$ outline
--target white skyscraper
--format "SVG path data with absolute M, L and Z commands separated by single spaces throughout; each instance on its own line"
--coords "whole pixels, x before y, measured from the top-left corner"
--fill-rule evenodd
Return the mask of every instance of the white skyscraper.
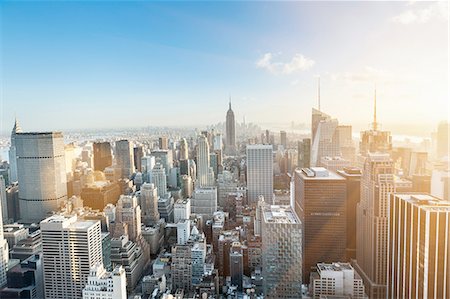
M 389 154 L 369 153 L 365 161 L 363 172 L 361 179 L 361 194 L 360 201 L 357 205 L 356 262 L 354 266 L 357 271 L 363 279 L 367 291 L 370 298 L 386 298 L 386 282 L 388 255 L 388 229 L 389 207 L 389 194 L 395 192 L 394 173 L 394 166 Z
M 167 192 L 167 179 L 165 170 L 162 164 L 160 163 L 156 163 L 156 164 L 151 171 L 151 177 L 152 181 L 151 181 L 154 185 L 156 187 L 158 196 L 162 198 L 166 196 Z
M 116 142 L 116 161 L 117 167 L 121 169 L 121 177 L 128 178 L 134 173 L 134 155 L 133 146 L 131 142 L 127 140 L 120 140 Z
M 247 176 L 248 198 L 249 203 L 256 203 L 260 195 L 264 196 L 265 201 L 272 204 L 273 192 L 273 146 L 268 144 L 266 145 L 259 144 L 257 145 L 247 145 Z
M 197 153 L 197 186 L 202 187 L 211 187 L 214 183 L 214 173 L 210 165 L 210 154 L 209 145 L 208 141 L 206 137 L 202 135 L 198 136 Z
M 322 156 L 329 156 L 334 157 L 340 155 L 340 151 L 338 133 L 336 130 L 339 124 L 337 119 L 334 119 L 330 116 L 324 113 L 319 110 L 312 108 L 312 136 L 311 159 L 311 166 L 319 166 Z
M 142 220 L 145 225 L 153 225 L 157 223 L 160 219 L 160 215 L 158 211 L 158 197 L 157 190 L 153 184 L 145 183 L 141 186 L 140 195 L 140 203 L 142 215 Z
M 2 216 L 3 212 L 3 201 L 1 201 L 0 204 L 0 288 L 6 284 L 7 280 L 6 274 L 7 270 L 9 255 L 9 248 L 6 239 L 4 239 L 3 226 L 3 220 Z M 0 179 L 3 179 L 2 175 L 1 177 L 0 175 Z
M 16 134 L 22 132 L 22 130 L 19 124 L 17 119 L 15 119 L 15 123 L 11 133 L 11 144 L 9 152 L 9 158 L 10 176 L 9 180 L 10 182 L 14 182 L 18 180 L 17 167 L 17 155 L 15 141 Z
M 67 198 L 67 185 L 66 180 L 64 140 L 61 132 L 43 132 L 41 133 L 17 133 L 15 139 L 17 155 L 17 164 L 19 187 L 19 198 L 20 216 L 23 222 L 38 222 L 47 217 L 50 212 L 59 210 L 59 203 Z
M 104 269 L 102 264 L 98 264 L 91 268 L 86 286 L 83 290 L 83 299 L 127 299 L 126 286 L 126 276 L 125 269 L 121 266 L 117 266 L 112 272 L 108 272 Z
M 100 221 L 86 220 L 78 220 L 76 216 L 67 217 L 60 215 L 54 215 L 42 221 L 40 225 L 42 238 L 44 287 L 46 299 L 64 299 L 81 298 L 83 289 L 87 282 L 89 274 L 91 268 L 97 264 L 102 264 L 102 250 Z

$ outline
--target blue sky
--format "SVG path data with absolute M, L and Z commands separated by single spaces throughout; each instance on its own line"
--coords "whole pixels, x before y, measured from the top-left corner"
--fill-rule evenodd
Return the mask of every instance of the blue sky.
M 230 94 L 238 121 L 245 115 L 246 119 L 260 124 L 297 122 L 310 123 L 310 108 L 316 104 L 316 76 L 321 75 L 322 109 L 339 118 L 342 123 L 361 124 L 370 123 L 373 86 L 377 84 L 379 99 L 379 116 L 385 124 L 432 124 L 447 117 L 448 105 L 448 18 L 445 3 L 361 2 L 167 2 L 88 1 L 75 2 L 6 1 L 1 3 L 1 36 L 2 130 L 9 131 L 16 113 L 25 130 L 61 130 L 81 128 L 106 128 L 156 125 L 204 125 L 223 121 Z

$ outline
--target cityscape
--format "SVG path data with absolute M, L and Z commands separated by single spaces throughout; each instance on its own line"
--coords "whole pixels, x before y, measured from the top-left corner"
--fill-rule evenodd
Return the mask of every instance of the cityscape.
M 447 2 L 342 2 L 338 1 L 260 2 L 40 1 L 5 1 L 0 4 L 1 21 L 0 168 L 0 299 L 191 299 L 200 298 L 255 299 L 300 298 L 321 299 L 450 298 L 450 184 L 449 23 Z

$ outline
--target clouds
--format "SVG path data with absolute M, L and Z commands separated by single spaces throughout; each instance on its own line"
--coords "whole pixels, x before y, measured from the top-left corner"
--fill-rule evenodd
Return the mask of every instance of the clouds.
M 447 1 L 437 1 L 439 2 L 434 2 L 425 7 L 413 7 L 392 18 L 392 21 L 406 25 L 409 24 L 421 24 L 426 23 L 433 20 L 440 21 L 448 21 L 448 5 Z
M 273 74 L 277 75 L 281 74 L 286 75 L 296 73 L 296 72 L 305 71 L 311 68 L 315 63 L 315 61 L 297 52 L 292 58 L 290 62 L 273 61 L 274 57 L 279 55 L 277 54 L 273 54 L 269 52 L 264 54 L 256 63 L 257 67 L 268 71 Z

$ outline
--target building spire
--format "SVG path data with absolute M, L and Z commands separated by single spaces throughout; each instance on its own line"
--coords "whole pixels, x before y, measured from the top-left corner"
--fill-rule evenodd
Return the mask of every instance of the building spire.
M 229 108 L 231 111 L 231 94 L 229 97 Z
M 375 132 L 378 128 L 377 119 L 377 107 L 376 90 L 376 86 L 375 84 L 374 95 L 374 112 L 373 125 L 373 129 Z

